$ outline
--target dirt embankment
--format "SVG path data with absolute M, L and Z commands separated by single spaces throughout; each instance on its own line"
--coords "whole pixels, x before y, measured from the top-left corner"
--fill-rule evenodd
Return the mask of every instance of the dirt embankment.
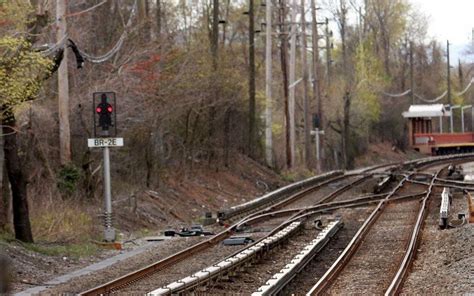
M 199 221 L 205 212 L 212 212 L 244 202 L 273 190 L 285 184 L 281 177 L 272 171 L 243 156 L 238 156 L 229 168 L 211 169 L 205 166 L 186 171 L 186 175 L 178 175 L 169 170 L 159 189 L 132 188 L 119 184 L 118 188 L 125 188 L 115 193 L 113 198 L 114 221 L 120 240 L 130 242 L 125 244 L 126 249 L 132 249 L 145 243 L 139 237 L 158 234 L 163 230 L 169 228 L 176 228 Z M 77 201 L 71 200 L 58 200 L 47 204 L 34 196 L 30 202 L 32 222 L 36 243 L 32 245 L 24 245 L 6 234 L 0 235 L 0 253 L 9 259 L 13 276 L 11 278 L 13 291 L 19 291 L 39 285 L 52 278 L 91 264 L 117 254 L 117 251 L 109 251 L 99 250 L 91 241 L 101 239 L 102 223 L 100 216 L 102 209 L 102 200 Z

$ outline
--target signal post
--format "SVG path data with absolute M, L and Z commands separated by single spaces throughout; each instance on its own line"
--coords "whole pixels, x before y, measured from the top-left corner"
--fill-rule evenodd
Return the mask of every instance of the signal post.
M 107 242 L 111 242 L 115 241 L 115 230 L 112 224 L 111 178 L 110 175 L 110 154 L 109 147 L 119 147 L 123 146 L 123 138 L 117 138 L 116 109 L 116 101 L 114 92 L 98 92 L 93 94 L 94 138 L 88 140 L 88 147 L 95 148 L 102 148 L 103 152 L 103 164 L 104 208 L 104 240 Z

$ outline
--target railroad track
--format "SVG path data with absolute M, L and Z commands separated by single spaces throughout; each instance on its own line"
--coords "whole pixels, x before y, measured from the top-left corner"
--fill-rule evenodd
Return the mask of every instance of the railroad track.
M 322 182 L 313 185 L 309 188 L 306 188 L 281 200 L 277 203 L 254 213 L 232 225 L 212 238 L 192 246 L 154 263 L 139 270 L 130 273 L 101 285 L 80 293 L 80 295 L 92 295 L 107 294 L 126 289 L 132 285 L 137 285 L 137 283 L 156 273 L 162 273 L 166 271 L 171 267 L 183 261 L 196 256 L 215 246 L 226 238 L 235 233 L 239 225 L 250 217 L 257 217 L 262 213 L 267 213 L 276 208 L 289 204 L 289 200 L 297 200 L 306 195 L 321 187 L 344 178 L 352 178 L 356 174 L 349 174 L 342 176 L 337 175 L 333 179 L 332 174 L 326 174 L 332 177 L 325 176 Z M 363 176 L 356 178 L 354 182 L 349 183 L 341 188 L 337 189 L 329 195 L 324 197 L 321 202 L 329 200 L 336 195 L 334 192 L 343 192 L 365 180 L 371 176 L 367 174 Z M 374 170 L 389 166 L 390 165 L 380 165 L 361 171 L 365 173 L 370 170 Z M 263 221 L 273 218 L 269 214 L 268 217 L 259 220 Z M 258 208 L 262 206 L 261 201 L 254 206 Z M 283 193 L 279 190 L 277 190 L 277 196 Z M 291 191 L 295 189 L 286 189 Z
M 290 194 L 288 198 L 288 193 L 284 194 L 280 191 L 277 198 L 278 202 L 268 205 L 264 202 L 260 202 L 255 205 L 258 210 L 252 209 L 248 210 L 254 212 L 212 238 L 192 246 L 166 258 L 158 261 L 143 268 L 102 285 L 81 293 L 79 295 L 90 295 L 107 294 L 118 291 L 123 291 L 123 289 L 137 283 L 153 274 L 166 272 L 169 268 L 183 261 L 197 256 L 208 250 L 235 232 L 241 225 L 273 218 L 279 215 L 278 211 L 274 211 L 280 206 L 286 206 L 291 203 L 286 199 L 296 200 L 302 197 L 302 195 L 310 193 L 314 188 L 300 188 L 302 191 Z M 282 210 L 287 215 L 292 215 L 287 222 L 294 221 L 303 217 L 313 215 L 324 211 L 347 207 L 373 203 L 375 197 L 362 197 L 357 200 L 349 201 L 339 201 L 339 204 L 335 203 L 330 203 L 331 198 L 324 198 L 316 205 L 302 209 Z M 370 177 L 368 171 L 379 170 L 388 165 L 379 166 L 363 171 L 356 173 L 365 175 L 357 179 L 357 181 L 363 180 Z M 426 165 L 435 162 L 448 161 L 454 157 L 444 158 L 433 160 L 428 160 L 418 161 L 419 165 Z M 330 177 L 316 185 L 309 186 L 323 186 L 331 183 Z M 341 187 L 334 192 L 332 198 L 345 191 Z M 351 189 L 354 185 L 349 184 L 345 190 Z M 260 210 L 263 204 L 265 204 L 264 210 Z M 413 165 L 417 162 L 412 162 L 408 165 Z M 293 187 L 289 192 L 295 192 Z M 353 176 L 357 174 L 346 175 Z M 362 198 L 366 198 L 366 200 L 361 200 Z M 245 206 L 251 208 L 253 206 Z M 278 229 L 274 229 L 273 233 Z M 282 199 L 281 194 L 284 196 Z M 333 178 L 341 177 L 337 176 Z
M 309 291 L 308 295 L 335 294 L 346 294 L 350 286 L 350 293 L 360 293 L 379 294 L 386 293 L 390 295 L 396 292 L 406 274 L 415 250 L 416 244 L 425 213 L 425 204 L 431 193 L 435 179 L 439 172 L 431 177 L 431 182 L 427 192 L 421 201 L 415 200 L 402 203 L 398 202 L 390 202 L 390 199 L 404 184 L 408 180 L 408 176 L 402 180 L 387 198 L 381 201 L 345 249 L 341 255 L 331 267 L 319 280 L 313 288 Z

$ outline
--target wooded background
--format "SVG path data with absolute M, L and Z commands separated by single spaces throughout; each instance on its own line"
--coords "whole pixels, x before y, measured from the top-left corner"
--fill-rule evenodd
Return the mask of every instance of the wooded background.
M 231 167 L 235 155 L 244 154 L 278 171 L 347 169 L 353 167 L 355 158 L 363 153 L 372 142 L 389 141 L 398 149 L 406 149 L 406 126 L 401 114 L 416 99 L 412 93 L 431 100 L 447 89 L 445 46 L 427 37 L 427 17 L 405 0 L 274 0 L 270 3 L 258 0 L 96 0 L 80 1 L 17 0 L 0 2 L 0 97 L 3 112 L 2 193 L 1 227 L 8 225 L 12 206 L 17 239 L 33 241 L 28 218 L 27 195 L 52 200 L 63 198 L 96 199 L 101 195 L 101 156 L 99 151 L 87 149 L 86 139 L 92 137 L 92 93 L 98 91 L 116 91 L 118 132 L 125 140 L 125 147 L 112 151 L 114 176 L 125 188 L 127 183 L 148 188 L 159 188 L 170 170 L 188 174 L 197 166 L 218 170 L 222 167 Z M 452 89 L 460 92 L 471 78 L 471 67 L 460 62 L 451 75 Z M 322 139 L 322 159 L 319 169 L 315 161 L 315 143 L 309 132 L 313 127 L 313 113 L 318 115 L 318 127 L 326 132 Z M 290 119 L 292 95 L 295 101 L 294 116 L 295 151 L 292 162 L 290 136 Z M 272 31 L 270 54 L 272 77 L 266 76 L 266 33 Z M 265 124 L 273 137 L 270 163 L 265 156 Z M 267 31 L 266 4 L 271 4 L 272 29 Z M 463 96 L 452 95 L 454 102 L 470 101 L 470 91 Z M 266 85 L 272 90 L 271 107 L 266 99 Z M 272 121 L 269 127 L 266 106 L 272 113 Z M 397 98 L 386 94 L 402 94 L 409 89 L 413 90 Z M 301 82 L 290 88 L 301 77 Z

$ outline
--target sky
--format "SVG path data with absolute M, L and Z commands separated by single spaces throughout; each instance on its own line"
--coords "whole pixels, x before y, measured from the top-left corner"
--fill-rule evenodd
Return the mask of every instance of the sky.
M 462 60 L 474 60 L 474 56 L 465 55 L 466 47 L 471 44 L 471 40 L 472 28 L 474 28 L 474 0 L 409 0 L 414 6 L 428 16 L 429 25 L 428 26 L 428 35 L 445 44 L 447 39 L 452 43 L 451 52 L 451 57 L 452 61 L 457 62 L 458 58 Z

